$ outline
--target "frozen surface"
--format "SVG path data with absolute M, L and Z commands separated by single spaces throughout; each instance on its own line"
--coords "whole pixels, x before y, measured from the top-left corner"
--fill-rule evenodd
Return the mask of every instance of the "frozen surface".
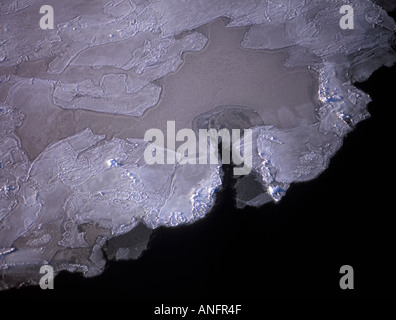
M 368 0 L 350 1 L 355 13 L 353 30 L 342 30 L 339 25 L 343 1 L 173 0 L 145 1 L 135 0 L 53 1 L 56 27 L 52 30 L 41 30 L 39 9 L 46 1 L 9 1 L 0 3 L 0 288 L 5 289 L 25 283 L 38 284 L 42 264 L 50 264 L 56 271 L 67 270 L 93 276 L 102 273 L 107 259 L 136 259 L 146 247 L 151 229 L 190 223 L 205 216 L 214 204 L 216 191 L 221 187 L 221 164 L 195 165 L 147 164 L 142 156 L 149 143 L 142 139 L 145 131 L 151 128 L 165 129 L 166 120 L 175 120 L 179 128 L 253 129 L 253 164 L 251 174 L 237 179 L 237 207 L 262 205 L 269 201 L 280 201 L 291 183 L 313 179 L 325 170 L 331 157 L 341 145 L 343 137 L 369 115 L 366 109 L 370 97 L 353 86 L 353 82 L 365 80 L 380 66 L 394 64 L 396 56 L 391 46 L 396 28 L 394 22 L 381 7 Z M 380 0 L 379 4 L 390 10 L 393 2 Z

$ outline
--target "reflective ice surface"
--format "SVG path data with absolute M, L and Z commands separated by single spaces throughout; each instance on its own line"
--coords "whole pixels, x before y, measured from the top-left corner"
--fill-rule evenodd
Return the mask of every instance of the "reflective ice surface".
M 258 206 L 270 201 L 280 201 L 291 183 L 313 179 L 325 169 L 331 157 L 341 145 L 344 136 L 369 115 L 366 108 L 370 98 L 353 86 L 353 82 L 365 80 L 380 66 L 393 64 L 396 57 L 391 45 L 394 40 L 395 24 L 382 8 L 368 0 L 350 1 L 355 13 L 353 30 L 342 30 L 339 26 L 341 1 L 176 0 L 144 1 L 53 1 L 56 25 L 55 30 L 41 30 L 39 9 L 46 1 L 3 1 L 0 5 L 0 229 L 0 287 L 4 289 L 24 283 L 38 283 L 40 266 L 49 263 L 57 272 L 64 270 L 83 272 L 88 277 L 103 271 L 107 259 L 137 258 L 147 245 L 148 229 L 191 223 L 205 216 L 215 202 L 215 193 L 221 186 L 221 165 L 147 165 L 142 156 L 148 143 L 141 138 L 148 128 L 164 128 L 167 120 L 175 120 L 180 128 L 253 128 L 253 167 L 250 175 L 239 178 L 236 184 L 238 206 Z M 129 243 L 132 232 L 138 232 L 141 242 Z

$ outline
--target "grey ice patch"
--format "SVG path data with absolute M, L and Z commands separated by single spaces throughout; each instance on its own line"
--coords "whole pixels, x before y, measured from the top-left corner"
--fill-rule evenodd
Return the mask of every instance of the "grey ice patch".
M 152 233 L 152 229 L 148 228 L 143 224 L 138 224 L 135 228 L 128 232 L 122 235 L 113 238 L 109 240 L 103 248 L 106 253 L 107 258 L 113 260 L 121 260 L 138 259 L 143 252 L 143 251 L 147 249 L 148 243 Z
M 260 115 L 253 109 L 247 107 L 241 106 L 219 106 L 206 113 L 202 114 L 198 116 L 193 119 L 192 126 L 195 132 L 198 133 L 200 129 L 216 129 L 218 132 L 222 129 L 232 130 L 233 129 L 247 129 L 255 127 L 264 125 L 264 122 Z
M 162 89 L 156 85 L 149 83 L 134 94 L 129 91 L 128 82 L 126 75 L 109 74 L 102 77 L 100 85 L 97 86 L 89 79 L 77 84 L 70 84 L 60 83 L 56 84 L 53 96 L 53 103 L 67 109 L 83 109 L 114 114 L 122 114 L 132 116 L 141 116 L 149 108 L 154 106 L 158 101 Z

